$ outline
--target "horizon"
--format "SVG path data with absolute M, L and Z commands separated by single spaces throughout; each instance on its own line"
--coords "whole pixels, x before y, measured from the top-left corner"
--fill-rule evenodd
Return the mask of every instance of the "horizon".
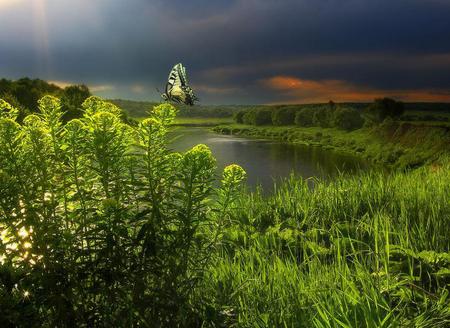
M 332 0 L 323 3 L 288 0 L 282 3 L 268 0 L 206 2 L 197 0 L 186 3 L 180 0 L 169 2 L 136 0 L 126 3 L 119 1 L 98 1 L 36 0 L 31 3 L 24 0 L 0 0 L 0 78 L 15 79 L 25 76 L 42 79 L 63 87 L 70 84 L 86 84 L 95 95 L 110 99 L 158 102 L 160 97 L 155 88 L 163 90 L 170 68 L 180 61 L 186 66 L 189 80 L 202 105 L 304 104 L 335 102 L 366 103 L 382 97 L 388 97 L 407 102 L 450 102 L 450 2 L 438 0 L 428 1 L 404 0 L 393 3 L 383 0 L 377 2 L 349 0 L 345 2 Z

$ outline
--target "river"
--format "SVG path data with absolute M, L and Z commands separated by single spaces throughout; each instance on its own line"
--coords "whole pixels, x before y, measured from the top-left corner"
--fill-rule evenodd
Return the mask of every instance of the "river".
M 316 147 L 302 145 L 288 144 L 276 141 L 252 139 L 235 136 L 217 134 L 204 127 L 178 127 L 170 134 L 174 139 L 171 144 L 171 148 L 176 151 L 185 151 L 198 144 L 206 144 L 211 150 L 217 161 L 218 170 L 222 170 L 226 166 L 233 163 L 238 164 L 244 168 L 248 175 L 247 183 L 253 190 L 259 183 L 266 192 L 272 189 L 274 182 L 289 176 L 292 172 L 306 179 L 316 177 L 328 179 L 332 178 L 341 173 L 353 173 L 368 168 L 367 163 L 352 156 Z

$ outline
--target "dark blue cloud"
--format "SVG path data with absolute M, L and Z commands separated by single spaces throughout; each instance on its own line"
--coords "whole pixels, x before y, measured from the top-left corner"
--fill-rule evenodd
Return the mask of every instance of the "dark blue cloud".
M 340 80 L 365 87 L 384 89 L 450 89 L 450 2 L 443 0 L 376 0 L 325 0 L 321 1 L 289 0 L 182 1 L 106 0 L 91 1 L 37 0 L 42 6 L 30 6 L 27 1 L 16 0 L 14 4 L 0 9 L 0 75 L 5 77 L 36 76 L 53 80 L 83 82 L 93 85 L 106 85 L 114 87 L 104 88 L 103 95 L 145 99 L 156 98 L 155 86 L 162 87 L 168 71 L 175 62 L 182 61 L 188 68 L 192 83 L 199 87 L 200 97 L 207 102 L 250 102 L 277 101 L 277 91 L 266 90 L 263 100 L 260 81 L 276 75 L 286 75 L 312 80 Z M 138 92 L 136 85 L 144 87 L 145 92 Z

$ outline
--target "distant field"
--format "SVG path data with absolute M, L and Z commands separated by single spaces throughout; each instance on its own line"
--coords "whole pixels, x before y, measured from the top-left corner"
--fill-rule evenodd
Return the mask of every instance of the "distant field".
M 177 117 L 174 122 L 173 125 L 187 126 L 214 126 L 224 124 L 233 124 L 233 120 L 232 117 L 181 117 Z M 137 121 L 141 121 L 147 118 L 148 116 L 146 117 L 140 117 L 134 119 Z
M 194 125 L 213 126 L 221 124 L 229 124 L 233 123 L 233 119 L 230 117 L 177 117 L 175 120 L 174 125 Z
M 248 106 L 239 106 L 229 105 L 225 106 L 219 105 L 199 105 L 189 106 L 177 104 L 174 104 L 178 111 L 177 117 L 185 118 L 190 117 L 207 118 L 211 117 L 218 118 L 231 118 L 235 112 L 248 108 Z M 148 111 L 152 109 L 154 106 L 160 104 L 156 102 L 135 101 L 118 99 L 111 99 L 113 100 L 108 100 L 127 112 L 127 113 L 131 118 L 138 119 L 148 117 Z

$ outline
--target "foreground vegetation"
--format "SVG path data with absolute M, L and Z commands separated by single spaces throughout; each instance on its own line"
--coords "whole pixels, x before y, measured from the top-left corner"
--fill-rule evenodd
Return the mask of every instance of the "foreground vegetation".
M 182 154 L 169 152 L 166 146 L 166 134 L 175 117 L 176 110 L 168 104 L 155 107 L 147 118 L 134 127 L 124 123 L 119 108 L 96 97 L 88 98 L 83 104 L 83 116 L 63 125 L 60 101 L 48 95 L 39 101 L 40 114 L 28 116 L 21 125 L 17 121 L 18 110 L 0 100 L 0 319 L 3 326 L 169 327 L 447 327 L 450 323 L 450 262 L 448 230 L 450 222 L 450 169 L 448 157 L 440 156 L 439 161 L 411 172 L 371 173 L 350 177 L 342 176 L 330 182 L 314 180 L 312 184 L 295 176 L 276 187 L 273 195 L 268 197 L 241 189 L 246 174 L 238 165 L 231 165 L 224 170 L 220 187 L 214 187 L 215 160 L 208 148 L 202 144 Z
M 304 180 L 293 177 L 278 187 L 273 196 L 265 198 L 259 194 L 242 194 L 237 205 L 231 214 L 222 242 L 222 247 L 202 290 L 204 295 L 213 295 L 212 309 L 223 308 L 218 319 L 240 327 L 444 327 L 450 324 L 450 311 L 448 293 L 450 281 L 450 262 L 448 229 L 450 222 L 450 171 L 448 165 L 420 169 L 412 173 L 394 173 L 388 176 L 375 172 L 356 177 L 343 177 L 328 184 L 317 180 L 312 191 Z
M 51 96 L 46 96 L 39 101 L 40 115 L 28 115 L 21 126 L 16 122 L 18 110 L 1 100 L 0 139 L 0 226 L 1 230 L 0 317 L 5 326 L 119 326 L 128 327 L 134 325 L 154 326 L 197 325 L 198 318 L 191 302 L 201 280 L 219 233 L 220 219 L 230 205 L 232 195 L 245 174 L 239 166 L 225 168 L 221 189 L 213 190 L 211 186 L 215 172 L 215 160 L 206 146 L 200 144 L 184 154 L 170 153 L 166 147 L 166 133 L 175 116 L 175 109 L 170 105 L 156 106 L 148 118 L 135 127 L 122 123 L 120 109 L 95 97 L 88 98 L 83 104 L 84 116 L 62 125 L 61 101 Z M 215 199 L 208 198 L 215 192 Z

